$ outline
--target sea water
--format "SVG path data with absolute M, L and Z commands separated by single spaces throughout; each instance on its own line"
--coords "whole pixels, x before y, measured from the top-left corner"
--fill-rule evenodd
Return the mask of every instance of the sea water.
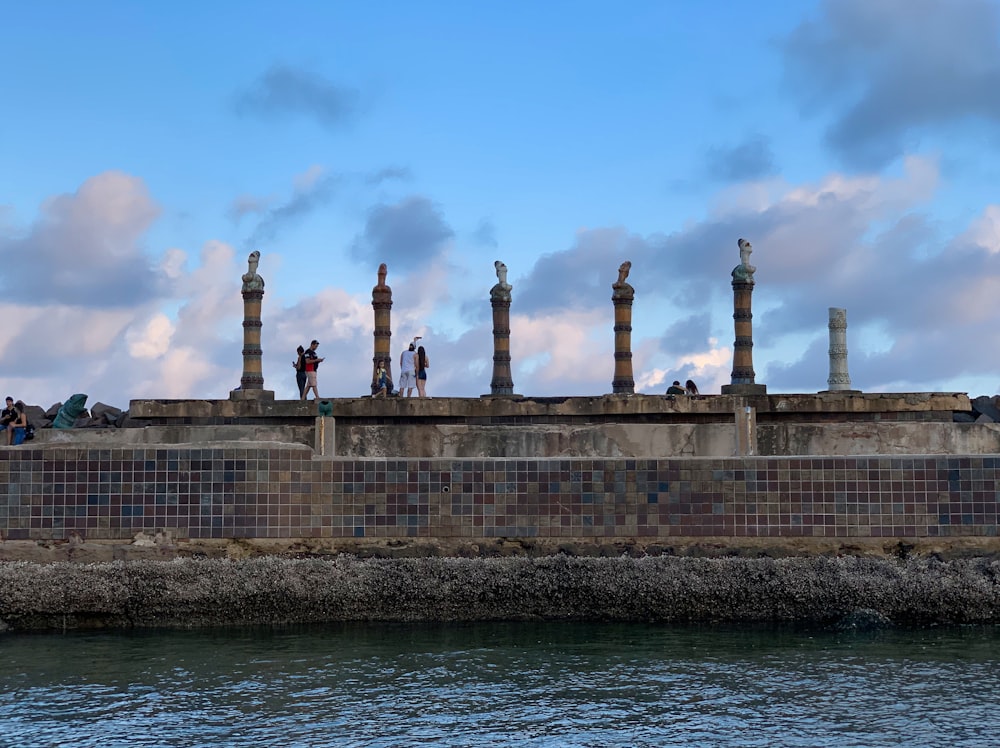
M 338 625 L 292 628 L 9 634 L 0 635 L 0 746 L 256 746 L 589 746 L 923 746 L 980 747 L 1000 744 L 1000 629 L 993 627 L 861 632 L 762 628 L 691 628 L 638 624 L 550 623 L 482 623 L 462 625 Z

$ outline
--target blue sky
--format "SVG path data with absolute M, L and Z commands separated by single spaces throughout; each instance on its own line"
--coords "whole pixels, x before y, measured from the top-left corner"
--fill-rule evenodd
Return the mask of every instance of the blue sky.
M 623 260 L 633 262 L 633 365 L 638 392 L 662 393 L 671 380 L 693 378 L 709 393 L 730 381 L 733 338 L 731 275 L 740 236 L 754 244 L 754 369 L 770 392 L 816 392 L 828 386 L 828 307 L 846 307 L 853 386 L 866 391 L 955 391 L 995 395 L 1000 386 L 1000 3 L 995 0 L 881 0 L 705 4 L 674 2 L 180 3 L 44 2 L 3 4 L 0 31 L 0 278 L 0 380 L 5 391 L 44 407 L 77 392 L 123 408 L 133 398 L 224 398 L 240 382 L 242 341 L 240 281 L 250 249 L 262 252 L 264 384 L 280 398 L 292 396 L 295 345 L 321 340 L 320 393 L 327 397 L 367 394 L 373 353 L 371 291 L 381 261 L 390 268 L 394 359 L 413 336 L 422 335 L 432 362 L 429 395 L 476 396 L 488 392 L 493 365 L 489 294 L 497 258 L 507 263 L 513 291 L 511 338 L 515 391 L 527 395 L 594 395 L 610 392 L 614 366 L 611 285 Z

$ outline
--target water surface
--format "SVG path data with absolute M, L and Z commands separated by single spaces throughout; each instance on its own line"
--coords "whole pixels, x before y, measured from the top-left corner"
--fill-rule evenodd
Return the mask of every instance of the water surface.
M 985 746 L 1000 743 L 1000 629 L 993 627 L 847 633 L 770 629 L 704 629 L 635 624 L 476 624 L 460 625 L 343 625 L 301 628 L 6 635 L 0 638 L 0 746 L 559 746 L 603 748 L 607 746 Z

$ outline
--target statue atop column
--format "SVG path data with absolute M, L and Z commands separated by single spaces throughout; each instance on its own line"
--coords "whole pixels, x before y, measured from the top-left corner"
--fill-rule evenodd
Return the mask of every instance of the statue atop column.
M 273 391 L 264 390 L 264 381 L 262 369 L 261 331 L 262 325 L 261 316 L 262 298 L 264 294 L 264 281 L 257 271 L 261 253 L 255 249 L 248 255 L 248 271 L 241 276 L 242 284 L 241 290 L 244 306 L 244 315 L 243 328 L 244 332 L 243 359 L 243 369 L 239 389 L 231 391 L 230 398 L 235 400 L 262 399 L 273 399 L 274 395 Z
M 381 263 L 377 271 L 377 277 L 378 281 L 375 287 L 373 287 L 373 293 L 378 292 L 391 292 L 391 288 L 386 284 L 387 270 L 387 266 L 385 263 Z
M 631 339 L 632 327 L 631 323 L 634 289 L 627 281 L 631 266 L 631 261 L 625 261 L 619 267 L 617 281 L 612 284 L 612 301 L 614 306 L 615 362 L 612 390 L 614 394 L 634 394 L 634 382 L 632 364 Z
M 755 267 L 750 264 L 751 243 L 740 237 L 738 244 L 740 255 L 740 264 L 734 268 L 731 274 L 734 297 L 734 317 L 735 335 L 731 384 L 722 386 L 721 390 L 722 394 L 744 395 L 766 395 L 766 386 L 755 382 L 752 358 L 753 339 L 752 334 L 752 294 L 755 284 L 754 277 Z
M 752 253 L 752 246 L 750 242 L 740 237 L 738 244 L 740 255 L 740 265 L 733 269 L 732 274 L 734 281 L 741 281 L 754 283 L 753 274 L 757 268 L 749 263 L 750 254 Z
M 614 296 L 634 296 L 634 290 L 631 285 L 626 282 L 630 272 L 631 265 L 631 261 L 625 261 L 620 266 L 618 270 L 618 280 L 612 284 L 613 292 Z
M 494 264 L 498 280 L 498 282 L 491 290 L 491 299 L 500 300 L 510 302 L 512 298 L 511 292 L 513 287 L 507 281 L 507 266 L 498 259 Z
M 386 284 L 387 266 L 384 262 L 378 266 L 377 275 L 378 283 L 372 288 L 372 303 L 374 314 L 374 346 L 372 364 L 371 394 L 375 395 L 381 390 L 379 367 L 384 361 L 389 380 L 392 381 L 391 368 L 392 359 L 390 350 L 391 334 L 391 323 L 392 289 Z
M 248 261 L 248 272 L 242 275 L 242 292 L 257 291 L 264 291 L 264 280 L 257 272 L 260 256 L 260 251 L 254 250 L 249 254 Z
M 498 259 L 494 264 L 498 282 L 491 288 L 490 295 L 492 309 L 494 346 L 493 369 L 490 396 L 514 396 L 511 371 L 510 340 L 510 323 L 509 313 L 512 300 L 512 286 L 507 281 L 507 266 Z

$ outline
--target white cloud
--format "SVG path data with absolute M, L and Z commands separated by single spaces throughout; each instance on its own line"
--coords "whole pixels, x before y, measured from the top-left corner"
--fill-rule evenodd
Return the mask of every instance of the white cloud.
M 126 335 L 129 354 L 135 358 L 142 359 L 153 359 L 165 355 L 169 349 L 175 329 L 174 325 L 165 314 L 156 313 L 139 329 L 131 328 Z
M 183 250 L 176 248 L 170 248 L 165 251 L 159 265 L 160 270 L 164 275 L 172 280 L 176 280 L 182 277 L 187 260 L 187 255 Z
M 510 342 L 513 374 L 516 386 L 521 373 L 529 373 L 525 383 L 530 382 L 533 388 L 524 392 L 548 394 L 580 394 L 597 391 L 609 391 L 614 372 L 613 324 L 613 310 L 609 302 L 607 310 L 570 311 L 560 314 L 529 316 L 512 314 L 510 322 L 511 335 Z M 524 367 L 523 361 L 533 361 Z
M 979 246 L 991 254 L 1000 254 L 1000 205 L 989 205 L 984 210 L 982 215 L 974 221 L 966 232 L 960 239 L 960 243 L 964 244 L 969 243 Z

